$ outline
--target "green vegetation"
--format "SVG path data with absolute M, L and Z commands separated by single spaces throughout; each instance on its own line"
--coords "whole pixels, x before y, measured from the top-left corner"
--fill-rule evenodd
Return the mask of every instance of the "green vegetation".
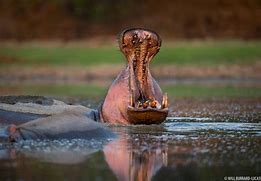
M 122 54 L 115 45 L 93 48 L 95 47 L 77 46 L 78 47 L 67 45 L 51 46 L 41 45 L 40 43 L 36 47 L 29 44 L 16 45 L 9 46 L 4 44 L 0 45 L 0 63 L 1 67 L 12 65 L 21 65 L 26 66 L 41 65 L 58 66 L 63 65 L 72 66 L 87 66 L 101 64 L 119 64 L 124 63 L 124 58 Z M 226 41 L 224 42 L 184 42 L 168 43 L 164 44 L 160 52 L 156 57 L 153 63 L 155 65 L 163 64 L 164 65 L 170 64 L 179 65 L 187 65 L 214 66 L 220 64 L 253 64 L 261 59 L 261 42 Z
M 78 47 L 80 48 L 74 47 L 29 47 L 24 46 L 20 47 L 5 47 L 1 46 L 0 49 L 0 55 L 10 57 L 18 60 L 11 63 L 17 64 L 28 65 L 38 65 L 40 64 L 53 66 L 68 65 L 78 65 L 84 66 L 100 64 L 107 64 L 122 63 L 123 56 L 116 48 L 112 47 L 88 48 Z
M 24 85 L 0 85 L 0 90 L 8 92 L 12 94 L 36 95 L 59 96 L 83 96 L 88 98 L 97 99 L 103 99 L 106 93 L 108 88 L 100 86 L 92 85 L 68 85 L 64 84 L 58 85 L 28 85 L 22 84 Z M 237 98 L 242 97 L 261 97 L 261 87 L 244 87 L 222 86 L 210 86 L 188 85 L 172 85 L 170 86 L 162 86 L 163 91 L 168 93 L 170 98 L 187 97 L 198 97 L 202 98 L 221 97 L 233 97 Z
M 177 86 L 169 85 L 171 86 L 166 86 L 162 87 L 163 91 L 167 92 L 170 97 L 197 97 L 201 98 L 220 97 L 235 97 L 239 98 L 246 97 L 261 97 L 261 88 L 259 87 L 243 87 L 223 86 L 219 86 L 189 85 L 175 85 Z
M 212 65 L 214 66 L 218 64 L 250 64 L 255 62 L 261 59 L 261 42 L 250 42 L 224 41 L 222 42 L 203 42 L 185 43 L 181 43 L 176 45 L 172 43 L 164 45 L 163 46 L 158 57 L 156 59 L 158 63 L 166 64 L 171 63 L 181 65 L 186 65 L 184 64 L 193 65 Z

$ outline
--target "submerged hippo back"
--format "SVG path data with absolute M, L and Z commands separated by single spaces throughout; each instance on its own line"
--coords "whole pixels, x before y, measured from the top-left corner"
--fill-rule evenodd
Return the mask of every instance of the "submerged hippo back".
M 87 139 L 104 139 L 114 137 L 114 134 L 112 133 L 99 123 L 95 122 L 91 119 L 86 116 L 84 112 L 75 110 L 71 111 L 64 112 L 44 118 L 40 118 L 21 125 L 16 128 L 15 134 L 9 135 L 16 141 L 22 139 L 72 139 L 76 138 Z
M 18 125 L 38 118 L 47 117 L 51 115 L 58 114 L 67 111 L 76 110 L 80 110 L 84 112 L 89 112 L 93 111 L 93 110 L 83 106 L 79 105 L 69 105 L 61 101 L 41 96 L 0 96 L 0 123 L 5 124 L 16 124 Z

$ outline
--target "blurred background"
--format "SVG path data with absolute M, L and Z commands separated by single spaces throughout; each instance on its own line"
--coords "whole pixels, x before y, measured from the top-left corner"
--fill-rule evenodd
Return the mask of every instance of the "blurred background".
M 69 99 L 81 99 L 102 100 L 109 86 L 126 62 L 118 48 L 117 35 L 124 29 L 134 27 L 149 28 L 159 33 L 163 41 L 162 47 L 152 64 L 152 72 L 160 84 L 163 90 L 176 100 L 206 99 L 211 100 L 218 100 L 230 98 L 232 100 L 254 100 L 258 102 L 250 109 L 260 109 L 261 92 L 261 0 L 200 0 L 194 1 L 174 0 L 170 1 L 166 0 L 157 1 L 153 0 L 144 1 L 132 0 L 21 0 L 0 0 L 0 95 L 7 95 L 17 94 L 44 95 L 59 97 L 69 97 Z
M 113 36 L 123 29 L 130 27 L 145 27 L 153 29 L 163 36 L 163 39 L 201 39 L 214 38 L 223 39 L 228 38 L 245 39 L 256 39 L 261 38 L 261 12 L 260 14 L 261 2 L 258 0 L 214 0 L 210 1 L 204 0 L 193 1 L 173 0 L 174 1 L 163 0 L 159 2 L 155 0 L 142 1 L 134 0 L 56 0 L 0 0 L 0 21 L 1 25 L 0 32 L 0 38 L 4 40 L 15 40 L 22 41 L 34 39 L 42 39 L 47 40 L 52 39 L 73 40 L 77 40 L 85 38 L 91 38 L 99 36 Z

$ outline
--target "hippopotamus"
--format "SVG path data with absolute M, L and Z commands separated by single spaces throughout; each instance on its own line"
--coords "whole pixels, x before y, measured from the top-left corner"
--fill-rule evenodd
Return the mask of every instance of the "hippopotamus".
M 97 110 L 91 109 L 78 105 L 67 105 L 63 102 L 42 97 L 25 97 L 21 96 L 15 97 L 1 97 L 0 102 L 0 122 L 6 122 L 10 125 L 6 129 L 1 131 L 0 135 L 6 135 L 9 141 L 16 141 L 22 139 L 40 139 L 77 138 L 106 137 L 112 135 L 101 123 L 107 123 L 124 125 L 135 124 L 161 124 L 166 118 L 169 111 L 167 94 L 163 94 L 160 87 L 156 81 L 152 76 L 150 72 L 149 65 L 155 55 L 159 52 L 161 45 L 161 39 L 157 33 L 148 29 L 136 28 L 124 30 L 119 36 L 119 47 L 121 51 L 127 59 L 127 63 L 125 67 L 119 74 L 110 87 L 104 100 Z

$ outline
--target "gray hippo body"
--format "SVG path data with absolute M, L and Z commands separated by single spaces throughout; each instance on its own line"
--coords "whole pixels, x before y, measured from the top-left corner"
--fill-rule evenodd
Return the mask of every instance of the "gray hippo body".
M 63 102 L 45 97 L 35 96 L 2 96 L 0 99 L 0 124 L 3 125 L 7 124 L 4 129 L 1 130 L 0 137 L 9 141 L 15 141 L 31 139 L 72 139 L 76 138 L 89 139 L 102 139 L 114 137 L 115 135 L 111 132 L 103 125 L 97 122 L 99 119 L 99 114 L 97 110 L 92 109 L 79 105 L 68 105 Z

